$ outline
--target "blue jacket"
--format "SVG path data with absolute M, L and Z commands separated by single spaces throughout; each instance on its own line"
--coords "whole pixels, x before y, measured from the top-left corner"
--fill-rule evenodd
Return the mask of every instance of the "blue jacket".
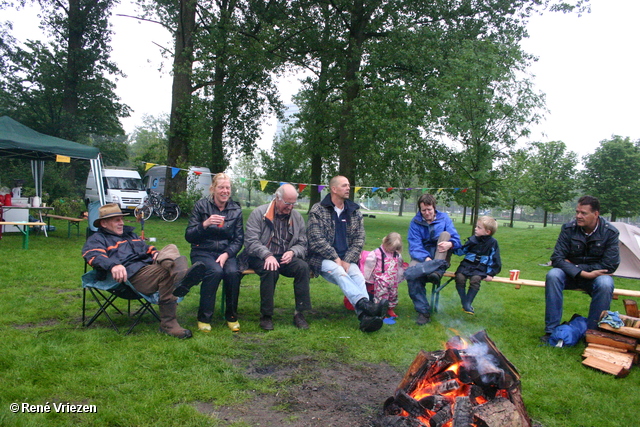
M 452 249 L 455 250 L 462 247 L 460 237 L 451 220 L 447 214 L 436 210 L 436 216 L 434 220 L 431 224 L 427 223 L 423 218 L 419 211 L 410 222 L 408 233 L 409 252 L 412 259 L 422 262 L 428 257 L 434 259 L 436 254 L 438 238 L 443 231 L 449 232 L 451 236 Z
M 454 251 L 455 255 L 466 256 L 460 264 L 456 272 L 464 275 L 468 277 L 477 275 L 483 278 L 487 276 L 495 276 L 500 273 L 502 264 L 497 240 L 493 237 L 488 235 L 479 237 L 472 235 L 464 245 L 463 247 Z

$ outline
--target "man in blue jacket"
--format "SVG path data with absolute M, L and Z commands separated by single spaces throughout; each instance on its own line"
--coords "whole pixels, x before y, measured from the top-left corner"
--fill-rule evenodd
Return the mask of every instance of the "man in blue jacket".
M 578 200 L 575 219 L 563 225 L 551 258 L 553 268 L 547 274 L 545 284 L 545 298 L 546 302 L 545 319 L 545 335 L 540 339 L 545 343 L 561 321 L 563 308 L 563 289 L 582 289 L 592 297 L 587 323 L 588 329 L 596 329 L 602 310 L 609 310 L 613 294 L 614 284 L 612 276 L 620 263 L 619 248 L 619 232 L 615 227 L 603 218 L 599 217 L 600 203 L 596 197 L 584 196 Z
M 412 260 L 410 266 L 421 262 L 440 259 L 448 261 L 453 250 L 459 249 L 461 245 L 460 237 L 451 220 L 447 214 L 436 209 L 436 198 L 430 194 L 423 194 L 418 201 L 419 210 L 411 221 L 408 232 L 409 252 Z M 441 274 L 433 273 L 426 277 L 421 277 L 414 280 L 407 280 L 410 297 L 418 314 L 416 321 L 417 325 L 424 325 L 430 321 L 430 306 L 426 294 L 426 282 L 440 284 Z
M 179 338 L 189 338 L 193 335 L 190 330 L 181 327 L 176 319 L 177 297 L 173 294 L 176 289 L 183 288 L 188 289 L 200 283 L 205 271 L 203 263 L 195 263 L 189 269 L 186 257 L 181 255 L 175 244 L 169 244 L 159 251 L 153 246 L 149 245 L 133 231 L 133 227 L 124 225 L 123 217 L 127 215 L 121 212 L 119 205 L 112 203 L 99 207 L 99 218 L 94 221 L 94 225 L 99 230 L 88 238 L 82 250 L 83 256 L 87 263 L 99 272 L 103 279 L 110 272 L 115 281 L 122 282 L 129 281 L 138 292 L 147 295 L 159 292 L 160 332 Z

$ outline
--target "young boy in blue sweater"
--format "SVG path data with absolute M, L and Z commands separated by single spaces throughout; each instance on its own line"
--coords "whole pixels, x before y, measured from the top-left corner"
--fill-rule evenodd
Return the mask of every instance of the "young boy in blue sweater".
M 498 243 L 493 236 L 497 229 L 497 223 L 494 218 L 487 216 L 482 216 L 478 220 L 472 236 L 468 240 L 461 248 L 454 251 L 456 255 L 465 256 L 455 273 L 455 278 L 456 288 L 460 296 L 462 305 L 462 310 L 467 313 L 473 315 L 475 310 L 471 304 L 479 291 L 482 280 L 490 281 L 501 271 L 501 261 Z M 469 280 L 469 288 L 465 293 L 465 285 L 467 280 Z

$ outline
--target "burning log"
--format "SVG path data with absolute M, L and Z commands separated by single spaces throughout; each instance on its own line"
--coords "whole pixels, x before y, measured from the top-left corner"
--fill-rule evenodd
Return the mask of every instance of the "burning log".
M 522 418 L 521 414 L 517 410 L 514 405 L 509 399 L 503 398 L 496 398 L 495 400 L 479 406 L 474 409 L 474 416 L 478 421 L 477 425 L 480 427 L 502 427 L 506 426 L 515 427 L 522 427 L 531 426 L 530 422 Z
M 470 398 L 467 396 L 458 396 L 455 400 L 455 408 L 453 418 L 453 427 L 468 427 L 472 426 L 473 421 L 472 404 Z
M 426 408 L 422 406 L 419 402 L 402 390 L 399 390 L 396 394 L 395 399 L 395 403 L 400 407 L 406 411 L 412 416 L 417 418 L 427 416 L 427 412 Z
M 452 410 L 451 405 L 448 404 L 443 407 L 437 412 L 429 419 L 429 427 L 441 427 L 451 420 L 452 416 Z
M 471 345 L 467 345 L 461 337 L 454 337 L 446 343 L 445 350 L 430 352 L 420 351 L 402 380 L 394 396 L 384 403 L 385 422 L 381 425 L 388 427 L 402 426 L 397 417 L 403 417 L 408 421 L 420 421 L 420 426 L 429 427 L 514 427 L 531 426 L 520 392 L 520 376 L 514 365 L 510 363 L 484 331 L 470 337 Z

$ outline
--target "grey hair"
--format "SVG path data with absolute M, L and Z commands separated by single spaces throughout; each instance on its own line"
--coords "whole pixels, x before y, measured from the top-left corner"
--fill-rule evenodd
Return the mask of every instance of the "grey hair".
M 282 200 L 284 195 L 284 185 L 283 185 L 279 187 L 278 188 L 275 192 L 275 197 L 276 195 L 277 200 Z

